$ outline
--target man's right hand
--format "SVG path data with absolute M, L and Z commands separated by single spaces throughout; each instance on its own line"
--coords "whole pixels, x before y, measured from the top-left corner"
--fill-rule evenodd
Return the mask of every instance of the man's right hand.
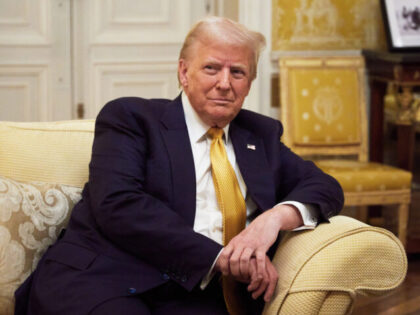
M 247 288 L 249 292 L 252 292 L 252 296 L 255 300 L 264 293 L 264 301 L 269 302 L 273 296 L 277 283 L 278 279 L 278 275 L 277 271 L 267 255 L 265 258 L 266 265 L 265 272 L 263 278 L 259 277 L 257 271 L 257 266 L 256 259 L 251 259 L 250 265 L 250 269 L 251 275 L 249 284 Z

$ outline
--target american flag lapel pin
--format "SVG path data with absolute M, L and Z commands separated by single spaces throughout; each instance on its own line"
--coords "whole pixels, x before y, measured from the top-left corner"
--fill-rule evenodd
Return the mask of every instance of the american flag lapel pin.
M 247 149 L 254 150 L 256 150 L 256 146 L 252 144 L 247 144 Z

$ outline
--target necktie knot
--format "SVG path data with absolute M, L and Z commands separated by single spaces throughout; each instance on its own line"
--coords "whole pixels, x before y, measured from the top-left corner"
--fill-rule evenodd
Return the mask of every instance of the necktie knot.
M 220 128 L 215 127 L 208 129 L 207 133 L 211 139 L 221 139 L 224 133 L 224 130 Z

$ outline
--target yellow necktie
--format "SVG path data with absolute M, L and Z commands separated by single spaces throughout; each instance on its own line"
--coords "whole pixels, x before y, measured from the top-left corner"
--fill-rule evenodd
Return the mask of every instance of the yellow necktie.
M 228 160 L 222 137 L 223 135 L 223 129 L 217 128 L 212 128 L 207 132 L 212 141 L 210 151 L 210 156 L 213 180 L 217 198 L 218 204 L 222 212 L 223 222 L 223 242 L 226 246 L 231 239 L 244 229 L 246 221 L 246 207 L 244 198 L 242 195 L 234 170 Z M 231 277 L 222 277 L 222 284 L 225 301 L 230 314 L 244 314 L 243 309 L 244 303 L 241 299 L 237 282 Z

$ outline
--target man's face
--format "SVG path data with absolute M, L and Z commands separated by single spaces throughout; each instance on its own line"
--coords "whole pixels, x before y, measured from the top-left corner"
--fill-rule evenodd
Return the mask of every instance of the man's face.
M 251 63 L 252 53 L 249 48 L 241 46 L 235 46 L 224 43 L 210 42 L 197 42 L 192 46 L 187 60 L 180 59 L 178 69 L 180 81 L 184 91 L 188 97 L 192 106 L 204 122 L 208 125 L 212 127 L 216 126 L 222 128 L 232 121 L 242 107 L 243 102 L 249 91 L 251 84 L 250 61 Z

